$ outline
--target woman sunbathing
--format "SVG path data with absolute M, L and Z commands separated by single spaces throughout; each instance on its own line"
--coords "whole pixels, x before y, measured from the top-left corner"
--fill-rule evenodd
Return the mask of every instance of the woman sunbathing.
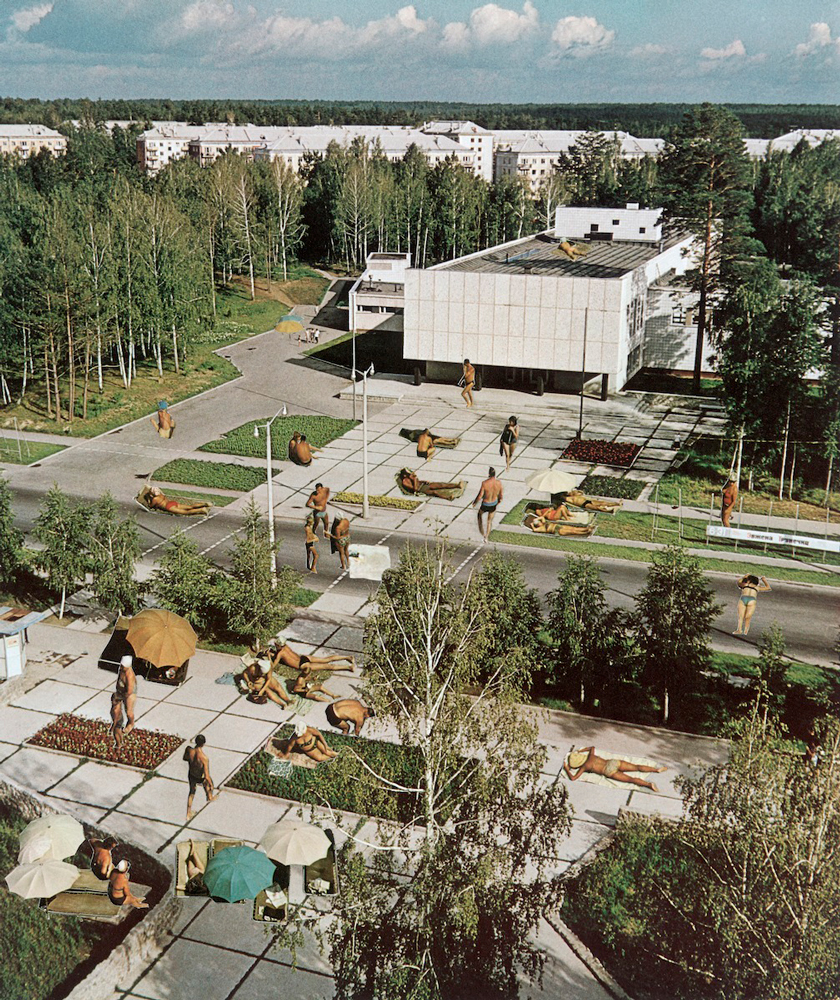
M 655 792 L 659 791 L 656 785 L 651 782 L 626 772 L 660 773 L 668 769 L 663 766 L 653 766 L 633 763 L 620 759 L 605 759 L 595 754 L 595 746 L 577 749 L 572 748 L 563 764 L 563 768 L 570 780 L 575 781 L 585 773 L 598 774 L 616 781 L 633 784 L 648 788 Z M 572 770 L 578 772 L 573 775 Z
M 138 498 L 141 503 L 151 509 L 179 515 L 208 515 L 212 504 L 206 501 L 191 501 L 184 499 L 167 498 L 159 487 L 146 487 L 140 494 Z
M 523 519 L 523 524 L 530 528 L 533 532 L 551 534 L 562 536 L 589 536 L 595 528 L 593 524 L 583 525 L 554 522 L 530 513 Z
M 336 751 L 331 750 L 327 745 L 321 733 L 316 727 L 308 726 L 303 720 L 298 720 L 295 724 L 293 735 L 287 739 L 278 739 L 272 736 L 268 740 L 264 748 L 265 752 L 280 759 L 288 760 L 293 752 L 301 753 L 317 762 L 328 760 L 338 755 Z
M 244 671 L 239 675 L 238 684 L 241 690 L 247 693 L 249 700 L 257 704 L 265 704 L 268 699 L 280 705 L 290 705 L 291 700 L 286 693 L 281 682 L 272 671 L 269 659 L 261 658 L 245 667 Z
M 571 519 L 571 515 L 565 504 L 561 503 L 556 506 L 537 509 L 535 513 L 538 517 L 543 518 L 548 521 L 567 521 Z
M 567 503 L 587 511 L 613 513 L 622 506 L 623 501 L 619 500 L 595 499 L 586 497 L 578 488 L 576 488 L 566 493 L 560 495 L 561 499 L 561 503 Z
M 309 666 L 302 664 L 300 672 L 291 689 L 292 693 L 306 699 L 325 702 L 333 700 L 339 696 L 329 692 L 322 684 L 314 683 L 315 679 Z

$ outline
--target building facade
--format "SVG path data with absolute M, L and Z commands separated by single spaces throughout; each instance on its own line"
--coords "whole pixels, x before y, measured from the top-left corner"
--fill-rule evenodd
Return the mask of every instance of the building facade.
M 38 124 L 11 124 L 9 125 L 0 125 L 0 154 L 12 155 L 23 158 L 35 155 L 44 149 L 55 156 L 66 153 L 67 138 L 57 131 Z
M 367 255 L 365 271 L 352 287 L 348 297 L 349 305 L 350 327 L 352 331 L 366 331 L 387 326 L 393 328 L 391 321 L 403 315 L 405 274 L 411 263 L 411 254 L 375 252 Z

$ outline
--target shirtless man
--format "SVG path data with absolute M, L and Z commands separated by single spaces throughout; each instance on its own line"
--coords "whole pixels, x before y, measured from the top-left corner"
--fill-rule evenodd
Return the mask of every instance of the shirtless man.
M 151 423 L 161 437 L 167 438 L 171 438 L 175 425 L 168 410 L 168 404 L 162 399 L 158 404 L 157 420 L 153 417 L 149 419 Z
M 349 569 L 349 564 L 348 549 L 350 541 L 350 523 L 348 518 L 335 518 L 333 522 L 332 531 L 327 533 L 333 542 L 336 550 L 339 556 L 341 568 L 345 570 Z
M 129 879 L 127 874 L 130 869 L 130 863 L 123 858 L 116 866 L 111 873 L 109 878 L 108 895 L 111 902 L 118 906 L 126 904 L 135 908 L 148 908 L 148 903 L 144 902 L 145 897 L 136 897 L 131 892 Z
M 307 519 L 304 526 L 305 538 L 306 565 L 309 572 L 317 574 L 317 565 L 319 557 L 317 549 L 318 538 L 315 529 L 316 522 L 311 515 Z M 325 523 L 325 533 L 326 531 L 326 521 Z
M 306 507 L 312 509 L 314 513 L 314 523 L 313 527 L 316 532 L 320 520 L 324 534 L 326 538 L 328 520 L 327 505 L 330 495 L 330 490 L 321 483 L 317 483 L 314 490 L 310 495 L 306 503 Z
M 189 790 L 187 806 L 187 822 L 194 816 L 193 804 L 194 798 L 199 783 L 203 787 L 208 803 L 218 798 L 218 793 L 213 794 L 214 787 L 209 768 L 209 761 L 203 749 L 207 739 L 201 734 L 194 739 L 194 746 L 189 746 L 184 750 L 183 758 L 188 764 L 188 772 Z
M 420 433 L 417 443 L 416 453 L 418 457 L 426 459 L 431 459 L 436 450 L 433 438 L 428 427 Z
M 472 407 L 473 403 L 472 391 L 475 381 L 475 369 L 468 359 L 465 359 L 463 363 L 463 373 L 462 378 L 464 385 L 461 394 L 465 401 L 467 408 Z
M 314 761 L 319 762 L 335 757 L 339 754 L 329 748 L 319 730 L 313 726 L 309 726 L 302 720 L 298 720 L 294 727 L 294 734 L 287 740 L 280 740 L 273 736 L 268 738 L 264 751 L 280 759 L 288 759 L 293 751 L 304 754 Z
M 303 664 L 291 690 L 292 693 L 300 697 L 315 701 L 328 701 L 337 697 L 334 693 L 329 692 L 322 684 L 315 684 L 311 669 L 308 665 Z
M 637 764 L 620 759 L 605 759 L 595 754 L 595 746 L 577 749 L 572 748 L 563 764 L 563 768 L 570 780 L 575 781 L 585 773 L 599 774 L 616 781 L 634 784 L 658 792 L 657 786 L 651 782 L 626 772 L 660 773 L 668 769 L 663 766 L 654 766 Z M 578 772 L 573 775 L 572 770 Z
M 136 685 L 137 680 L 133 665 L 133 656 L 125 655 L 121 659 L 114 693 L 111 697 L 111 708 L 110 712 L 112 724 L 109 730 L 118 749 L 121 745 L 123 737 L 129 734 L 135 726 Z M 122 715 L 125 710 L 125 721 Z
M 559 495 L 563 498 L 560 503 L 569 503 L 582 509 L 588 512 L 595 511 L 609 513 L 615 513 L 617 509 L 622 507 L 623 501 L 619 500 L 599 499 L 588 498 L 577 486 L 571 490 Z
M 354 735 L 358 736 L 366 720 L 370 718 L 375 718 L 375 711 L 355 699 L 342 699 L 332 703 L 326 707 L 326 718 L 330 725 L 340 729 L 345 735 L 349 733 L 351 722 L 354 727 Z
M 310 445 L 305 435 L 301 435 L 297 444 L 295 461 L 297 465 L 306 466 L 312 465 L 313 453 L 322 450 Z
M 493 518 L 499 503 L 503 497 L 503 485 L 496 477 L 494 468 L 490 466 L 488 478 L 482 483 L 478 494 L 472 505 L 474 507 L 480 502 L 478 514 L 478 525 L 484 544 L 488 540 Z M 487 514 L 486 530 L 483 524 L 483 514 Z
M 301 435 L 299 431 L 294 431 L 288 445 L 288 456 L 289 460 L 298 465 L 297 452 L 297 448 L 301 438 Z
M 351 671 L 355 670 L 355 660 L 352 655 L 334 654 L 318 657 L 299 654 L 283 641 L 281 636 L 282 645 L 278 645 L 278 640 L 272 639 L 266 651 L 274 667 L 282 665 L 298 671 L 304 665 L 308 665 L 312 671 L 325 670 L 338 671 L 342 670 Z M 259 642 L 248 650 L 252 656 L 259 657 L 261 647 Z M 344 666 L 333 666 L 334 662 L 344 662 Z
M 280 705 L 285 706 L 291 703 L 291 699 L 286 693 L 280 680 L 273 674 L 271 662 L 267 659 L 261 658 L 246 667 L 241 676 L 247 689 L 250 700 L 262 704 L 267 698 Z
M 113 848 L 117 846 L 117 840 L 112 837 L 108 837 L 103 841 L 96 839 L 90 839 L 92 854 L 90 868 L 98 880 L 107 881 L 114 868 L 112 853 Z

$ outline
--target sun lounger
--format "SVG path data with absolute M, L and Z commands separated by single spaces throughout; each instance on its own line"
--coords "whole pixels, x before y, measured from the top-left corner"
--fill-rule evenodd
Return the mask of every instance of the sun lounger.
M 285 886 L 280 882 L 258 893 L 254 901 L 253 919 L 262 922 L 275 922 L 286 921 L 288 914 L 288 898 L 287 894 L 288 880 L 288 875 L 285 881 Z M 284 866 L 277 865 L 278 871 L 282 869 L 289 870 Z
M 319 860 L 310 865 L 306 866 L 304 882 L 308 894 L 323 896 L 334 896 L 338 894 L 338 881 L 335 856 L 334 836 L 331 830 L 327 829 L 325 833 L 332 843 L 325 858 Z M 325 883 L 327 888 L 322 887 Z
M 186 889 L 189 878 L 187 872 L 186 862 L 190 852 L 190 841 L 180 841 L 176 847 L 175 880 L 174 895 L 179 896 L 210 895 L 206 893 L 189 893 Z M 205 867 L 212 857 L 220 851 L 228 847 L 241 846 L 244 841 L 216 838 L 210 841 L 193 840 L 193 846 L 198 859 Z
M 132 910 L 131 906 L 113 904 L 108 896 L 108 881 L 99 879 L 89 870 L 83 870 L 69 889 L 50 899 L 42 899 L 38 905 L 49 913 L 71 915 L 86 919 L 91 919 L 116 923 Z M 150 891 L 150 886 L 131 883 L 131 892 L 141 898 Z

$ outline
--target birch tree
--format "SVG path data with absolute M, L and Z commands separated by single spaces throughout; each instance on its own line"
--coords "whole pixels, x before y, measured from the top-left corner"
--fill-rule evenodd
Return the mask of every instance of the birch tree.
M 89 566 L 89 558 L 87 545 L 90 517 L 87 507 L 81 503 L 74 505 L 55 483 L 45 496 L 34 523 L 33 536 L 43 547 L 34 553 L 33 563 L 45 573 L 49 587 L 61 595 L 59 617 L 63 618 L 67 593 L 84 582 Z

